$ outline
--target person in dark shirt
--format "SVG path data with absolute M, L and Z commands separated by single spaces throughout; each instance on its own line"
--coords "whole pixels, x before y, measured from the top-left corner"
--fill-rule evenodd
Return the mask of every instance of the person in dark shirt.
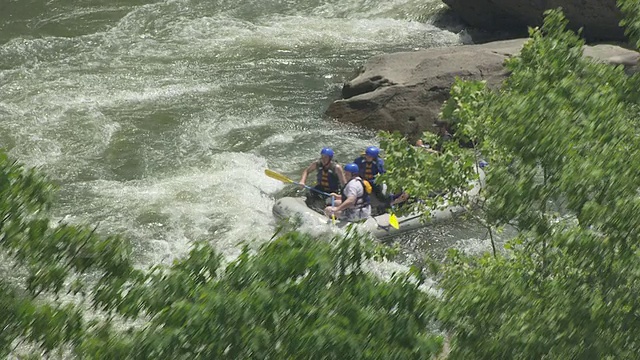
M 418 139 L 415 145 L 424 149 L 429 152 L 437 154 L 441 154 L 445 143 L 452 140 L 452 136 L 449 129 L 449 125 L 446 121 L 436 120 L 433 125 L 436 129 L 437 127 L 436 133 L 439 137 L 439 138 L 436 144 L 432 146 L 431 144 L 424 144 L 422 139 Z
M 380 201 L 385 201 L 385 197 L 383 193 L 381 184 L 376 184 L 376 179 L 377 175 L 385 173 L 384 165 L 384 161 L 379 155 L 380 150 L 375 146 L 368 146 L 366 149 L 364 154 L 354 160 L 354 163 L 358 165 L 359 169 L 359 174 L 362 179 L 368 181 L 371 185 L 373 189 L 373 192 Z
M 321 150 L 320 159 L 313 161 L 302 173 L 299 183 L 304 186 L 310 173 L 317 171 L 315 188 L 321 192 L 330 193 L 338 193 L 342 187 L 346 183 L 344 173 L 340 165 L 332 161 L 334 156 L 334 151 L 330 148 L 326 147 Z M 311 191 L 307 197 L 307 205 L 316 208 L 323 205 L 327 199 L 323 199 L 317 192 Z M 320 202 L 320 206 L 315 204 Z

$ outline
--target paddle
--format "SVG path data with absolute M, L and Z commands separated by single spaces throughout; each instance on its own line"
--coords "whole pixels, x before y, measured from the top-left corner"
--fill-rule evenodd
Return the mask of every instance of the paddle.
M 335 215 L 336 214 L 332 212 L 331 217 L 332 221 L 332 225 L 335 225 L 336 220 Z M 333 209 L 335 206 L 335 197 L 333 196 L 331 196 L 331 205 Z
M 393 206 L 390 208 L 392 209 L 390 214 L 389 221 L 390 226 L 394 228 L 395 229 L 399 229 L 399 225 L 398 220 L 394 212 L 393 211 Z
M 289 178 L 283 175 L 269 169 L 265 169 L 265 173 L 267 176 L 285 183 L 291 183 L 299 186 L 303 186 L 305 188 L 311 190 L 309 191 L 314 191 L 324 196 L 328 197 L 332 196 L 330 194 L 322 191 L 310 186 L 296 182 Z

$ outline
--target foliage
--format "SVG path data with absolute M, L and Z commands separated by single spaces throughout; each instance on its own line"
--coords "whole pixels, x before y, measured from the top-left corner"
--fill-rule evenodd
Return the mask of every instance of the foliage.
M 399 208 L 397 212 L 401 214 L 411 212 L 421 211 L 427 213 L 434 209 L 441 209 L 452 203 L 471 205 L 471 199 L 469 199 L 466 191 L 472 186 L 469 179 L 477 177 L 475 156 L 474 152 L 455 150 L 455 144 L 451 143 L 444 144 L 446 149 L 452 149 L 438 156 L 421 148 L 410 146 L 407 141 L 398 134 L 383 134 L 381 144 L 386 153 L 385 162 L 387 172 L 377 180 L 386 183 L 388 187 L 397 191 L 401 189 L 420 201 L 413 201 Z M 425 134 L 426 139 L 430 138 L 430 134 Z
M 510 76 L 499 90 L 488 90 L 482 82 L 455 81 L 449 102 L 443 107 L 443 117 L 456 124 L 464 138 L 475 140 L 476 150 L 489 160 L 483 214 L 490 228 L 513 226 L 520 234 L 507 245 L 507 254 L 475 257 L 452 251 L 446 264 L 440 267 L 439 280 L 444 295 L 438 317 L 451 336 L 450 358 L 469 359 L 541 359 L 634 358 L 640 349 L 637 332 L 640 322 L 637 299 L 640 294 L 640 277 L 638 257 L 640 166 L 640 144 L 638 140 L 639 75 L 627 76 L 623 68 L 595 62 L 582 56 L 583 40 L 565 29 L 567 22 L 559 10 L 547 12 L 543 27 L 530 30 L 530 38 L 518 56 L 508 61 Z M 437 172 L 447 167 L 430 167 L 410 150 L 387 155 L 387 162 L 408 164 L 417 159 L 414 168 Z M 413 183 L 430 185 L 438 175 L 408 172 L 395 182 L 396 187 Z M 628 13 L 637 10 L 637 2 L 628 1 L 623 9 Z M 394 139 L 390 148 L 400 147 L 399 140 Z M 637 28 L 637 17 L 627 22 Z
M 617 0 L 618 6 L 625 16 L 620 25 L 624 26 L 626 33 L 632 41 L 635 41 L 637 47 L 640 48 L 640 3 L 636 0 Z
M 441 346 L 441 338 L 429 333 L 427 326 L 432 317 L 432 302 L 428 295 L 419 289 L 420 281 L 406 276 L 395 277 L 391 282 L 381 281 L 363 271 L 362 264 L 376 254 L 373 248 L 354 234 L 339 241 L 335 246 L 296 232 L 289 232 L 262 247 L 254 256 L 246 248 L 238 258 L 223 269 L 210 246 L 200 244 L 188 257 L 168 269 L 155 268 L 146 282 L 136 285 L 123 302 L 138 306 L 128 306 L 125 315 L 136 315 L 140 310 L 152 316 L 150 323 L 124 337 L 117 333 L 97 344 L 85 341 L 81 353 L 97 354 L 101 358 L 118 358 L 122 356 L 138 358 L 333 358 L 376 358 L 382 353 L 394 358 L 426 358 L 438 352 Z M 196 264 L 209 263 L 205 270 Z M 217 270 L 221 272 L 219 278 L 214 275 Z
M 3 291 L 0 309 L 0 356 L 6 357 L 18 340 L 33 344 L 45 351 L 51 351 L 78 337 L 83 331 L 82 311 L 76 306 L 64 304 L 60 301 L 50 302 L 42 300 L 70 294 L 84 293 L 88 291 L 98 294 L 94 299 L 94 307 L 106 307 L 105 299 L 98 295 L 109 289 L 117 289 L 121 277 L 135 273 L 129 260 L 126 243 L 118 237 L 103 238 L 96 236 L 92 230 L 60 224 L 51 227 L 51 220 L 46 215 L 52 201 L 53 187 L 34 170 L 26 170 L 0 151 L 0 247 L 5 268 L 13 267 L 13 274 L 21 278 L 25 283 L 16 285 L 6 273 L 0 279 L 0 287 Z M 82 281 L 82 274 L 92 272 L 99 280 L 93 284 Z
M 36 171 L 24 169 L 0 154 L 0 211 L 2 216 L 0 245 L 6 260 L 13 260 L 18 277 L 0 277 L 0 327 L 0 350 L 2 357 L 35 348 L 33 354 L 74 354 L 80 358 L 118 359 L 127 358 L 234 358 L 289 358 L 364 359 L 385 356 L 400 359 L 425 359 L 442 351 L 442 337 L 433 333 L 430 327 L 434 312 L 434 298 L 422 289 L 423 281 L 420 271 L 394 275 L 389 282 L 365 272 L 365 265 L 389 252 L 354 232 L 328 243 L 294 231 L 282 234 L 253 254 L 247 247 L 236 260 L 224 265 L 220 255 L 208 244 L 196 243 L 187 258 L 176 260 L 170 267 L 156 266 L 148 271 L 135 270 L 130 262 L 125 241 L 119 238 L 102 238 L 89 229 L 61 224 L 51 227 L 46 215 L 52 196 L 52 188 Z M 76 294 L 72 301 L 61 298 L 67 293 Z M 22 344 L 20 352 L 13 348 Z
M 539 359 L 544 358 L 561 359 L 634 359 L 638 351 L 636 330 L 640 323 L 637 311 L 637 298 L 640 294 L 637 252 L 623 258 L 614 258 L 615 248 L 609 244 L 603 245 L 603 239 L 590 231 L 574 227 L 554 230 L 549 239 L 547 254 L 543 257 L 533 252 L 522 249 L 525 238 L 517 239 L 512 245 L 518 247 L 508 256 L 472 258 L 453 251 L 442 275 L 441 285 L 445 292 L 438 318 L 452 336 L 450 358 L 457 359 L 512 359 Z M 540 269 L 545 261 L 544 272 Z

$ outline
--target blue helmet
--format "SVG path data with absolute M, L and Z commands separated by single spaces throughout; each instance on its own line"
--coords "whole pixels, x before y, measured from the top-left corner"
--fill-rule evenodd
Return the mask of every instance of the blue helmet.
M 329 158 L 333 158 L 334 154 L 334 151 L 330 148 L 326 147 L 322 149 L 320 154 L 328 156 Z
M 365 154 L 374 158 L 377 158 L 379 154 L 379 148 L 378 148 L 374 146 L 371 146 L 366 149 Z
M 344 166 L 344 170 L 350 173 L 358 174 L 359 172 L 359 168 L 357 164 L 353 163 L 349 163 Z

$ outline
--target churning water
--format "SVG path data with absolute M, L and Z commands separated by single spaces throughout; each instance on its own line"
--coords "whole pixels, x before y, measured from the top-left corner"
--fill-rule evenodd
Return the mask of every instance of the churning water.
M 433 26 L 429 22 L 433 14 L 444 6 L 439 0 L 104 0 L 11 0 L 0 3 L 0 145 L 21 162 L 42 168 L 61 188 L 55 214 L 66 221 L 97 224 L 103 233 L 121 233 L 131 239 L 141 264 L 162 262 L 184 254 L 194 240 L 207 240 L 228 257 L 238 254 L 241 242 L 258 244 L 269 239 L 276 225 L 270 210 L 283 185 L 263 175 L 267 167 L 297 179 L 302 169 L 326 146 L 332 146 L 340 163 L 354 158 L 365 146 L 376 143 L 375 132 L 326 120 L 322 114 L 330 102 L 338 97 L 342 85 L 366 59 L 378 53 L 462 44 L 462 36 Z M 404 237 L 406 250 L 419 252 L 435 244 L 453 245 L 485 236 L 464 224 L 421 231 Z

